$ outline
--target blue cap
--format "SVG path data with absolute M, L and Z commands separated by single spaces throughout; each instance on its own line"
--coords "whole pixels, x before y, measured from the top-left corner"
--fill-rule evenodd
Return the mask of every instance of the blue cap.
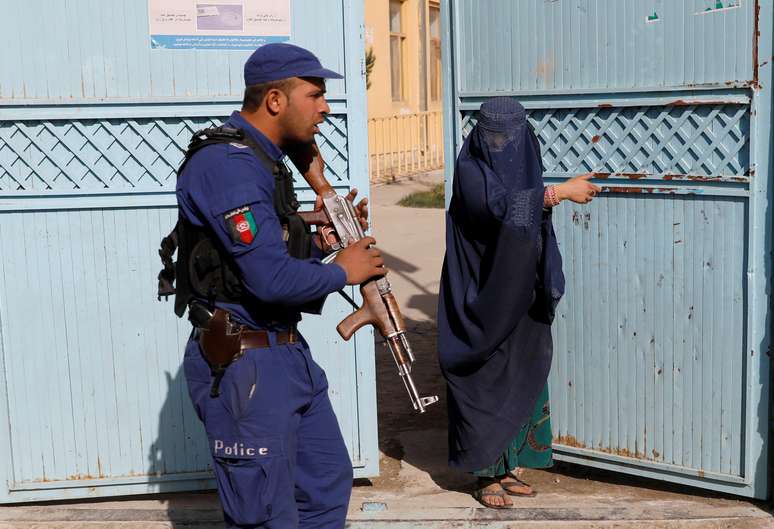
M 260 47 L 251 55 L 245 64 L 244 71 L 245 84 L 248 86 L 295 77 L 312 77 L 334 79 L 340 79 L 344 76 L 330 70 L 323 68 L 318 58 L 308 50 L 291 44 L 283 43 L 271 43 Z

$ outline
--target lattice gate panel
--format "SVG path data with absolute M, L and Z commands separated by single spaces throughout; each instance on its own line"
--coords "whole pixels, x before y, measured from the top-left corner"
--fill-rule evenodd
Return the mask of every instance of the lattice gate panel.
M 714 176 L 747 176 L 750 168 L 749 121 L 749 106 L 740 104 L 720 105 L 650 106 L 607 108 L 553 109 L 536 109 L 528 111 L 528 117 L 541 143 L 544 164 L 547 172 L 566 173 L 592 172 L 623 174 L 673 174 L 705 177 Z M 465 138 L 477 121 L 477 112 L 465 112 L 462 117 L 462 131 Z
M 41 192 L 56 191 L 163 191 L 173 189 L 176 170 L 182 160 L 184 151 L 193 133 L 199 129 L 220 125 L 226 118 L 221 116 L 209 118 L 173 118 L 7 121 L 0 121 L 0 192 L 37 191 Z M 322 124 L 318 142 L 326 162 L 326 176 L 334 184 L 348 182 L 347 129 L 345 116 L 332 115 Z M 298 188 L 308 188 L 307 184 L 297 177 L 296 184 Z

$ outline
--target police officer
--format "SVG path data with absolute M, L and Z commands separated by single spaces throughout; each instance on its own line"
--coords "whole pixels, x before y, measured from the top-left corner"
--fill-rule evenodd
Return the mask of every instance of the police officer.
M 324 265 L 305 228 L 297 222 L 289 172 L 280 161 L 288 151 L 310 148 L 329 109 L 325 96 L 325 79 L 342 77 L 324 68 L 311 52 L 290 44 L 268 44 L 255 51 L 244 66 L 245 90 L 242 111 L 234 112 L 221 129 L 195 137 L 178 177 L 177 192 L 179 211 L 178 289 L 176 303 L 185 302 L 195 329 L 185 351 L 184 368 L 191 400 L 206 429 L 226 525 L 235 528 L 343 528 L 352 484 L 351 463 L 327 394 L 327 378 L 295 328 L 302 308 L 317 304 L 332 292 L 384 274 L 383 260 L 370 237 L 338 253 L 334 261 Z M 367 221 L 367 205 L 364 199 L 356 208 L 362 223 Z

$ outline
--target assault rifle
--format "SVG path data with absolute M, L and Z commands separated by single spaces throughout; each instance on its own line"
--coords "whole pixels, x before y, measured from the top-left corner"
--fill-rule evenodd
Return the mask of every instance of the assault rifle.
M 373 325 L 385 339 L 415 410 L 423 414 L 426 407 L 438 401 L 438 396 L 420 396 L 411 374 L 412 364 L 415 360 L 406 332 L 405 322 L 391 290 L 390 282 L 384 277 L 371 279 L 360 285 L 363 304 L 359 308 L 351 301 L 357 310 L 340 322 L 336 329 L 344 340 L 349 340 L 358 329 L 369 324 Z M 290 155 L 291 160 L 302 173 L 305 180 L 322 200 L 322 210 L 298 213 L 308 224 L 317 226 L 321 241 L 327 251 L 338 251 L 365 237 L 364 232 L 351 202 L 336 193 L 324 176 L 324 163 L 317 145 L 313 144 L 310 149 Z

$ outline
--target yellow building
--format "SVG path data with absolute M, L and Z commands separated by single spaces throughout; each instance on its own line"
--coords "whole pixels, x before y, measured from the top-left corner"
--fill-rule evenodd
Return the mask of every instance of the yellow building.
M 379 180 L 397 175 L 440 167 L 443 162 L 441 42 L 440 0 L 365 0 L 365 38 L 367 58 L 374 58 L 368 77 L 368 102 L 370 169 L 371 179 Z

